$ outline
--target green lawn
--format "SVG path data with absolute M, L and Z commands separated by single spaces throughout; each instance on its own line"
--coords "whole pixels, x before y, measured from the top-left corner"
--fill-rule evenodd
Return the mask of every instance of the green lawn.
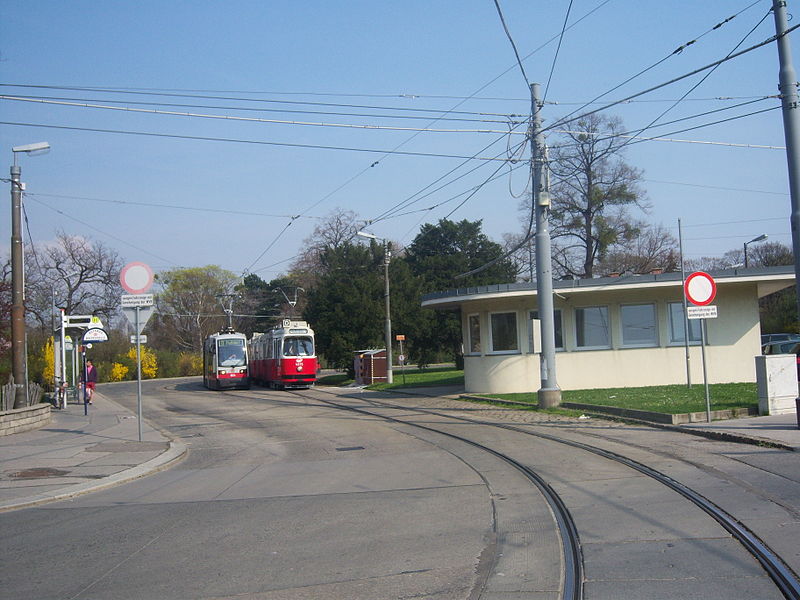
M 431 367 L 423 370 L 409 368 L 404 371 L 396 368 L 393 369 L 393 384 L 381 383 L 370 385 L 369 389 L 376 390 L 391 389 L 395 389 L 407 387 L 420 387 L 439 386 L 460 385 L 464 385 L 464 377 L 463 370 L 457 370 L 451 367 Z
M 671 414 L 679 414 L 693 412 L 704 412 L 706 408 L 704 387 L 702 383 L 693 385 L 690 389 L 685 385 L 654 386 L 650 387 L 572 390 L 562 391 L 562 401 L 634 409 Z M 464 385 L 463 371 L 448 367 L 436 367 L 422 370 L 408 368 L 404 374 L 398 369 L 394 370 L 392 385 L 381 383 L 368 386 L 371 390 L 400 389 L 407 387 L 426 387 Z M 713 384 L 709 386 L 712 410 L 758 407 L 756 383 L 732 383 L 728 384 Z M 536 392 L 512 394 L 480 394 L 485 397 L 529 403 L 535 408 L 538 402 Z M 319 379 L 319 385 L 345 385 L 352 382 L 344 373 Z
M 671 414 L 679 414 L 693 412 L 702 412 L 706 410 L 705 389 L 702 384 L 694 384 L 691 389 L 684 385 L 676 385 L 628 388 L 570 390 L 562 392 L 562 402 L 571 402 L 641 410 Z M 756 383 L 731 383 L 729 384 L 713 384 L 709 386 L 712 410 L 720 410 L 758 406 Z M 490 395 L 490 397 L 521 402 L 537 403 L 536 393 Z

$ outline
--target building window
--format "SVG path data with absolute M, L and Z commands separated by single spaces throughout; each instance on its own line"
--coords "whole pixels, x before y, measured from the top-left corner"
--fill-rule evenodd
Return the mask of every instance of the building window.
M 608 306 L 598 306 L 596 307 L 575 308 L 576 336 L 576 344 L 578 348 L 586 349 L 603 348 L 610 348 L 610 338 L 608 314 Z
M 563 340 L 562 317 L 561 309 L 554 309 L 554 326 L 555 348 L 561 350 L 564 348 Z M 528 332 L 529 352 L 533 352 L 534 347 L 533 334 L 533 327 L 530 321 L 533 319 L 538 319 L 538 311 L 530 311 L 529 313 Z
M 683 344 L 685 341 L 685 336 L 683 318 L 684 320 L 684 307 L 682 302 L 668 303 L 670 334 L 670 343 L 677 344 Z M 701 340 L 701 321 L 698 319 L 688 319 L 689 331 L 689 343 L 699 343 Z
M 469 339 L 468 346 L 470 354 L 480 354 L 481 350 L 480 315 L 476 314 L 468 315 L 468 333 Z
M 506 313 L 495 313 L 490 315 L 491 327 L 491 344 L 493 352 L 505 352 L 518 351 L 517 329 L 516 318 L 517 316 L 515 312 L 510 312 Z
M 636 305 L 620 305 L 620 318 L 622 330 L 622 346 L 650 347 L 657 346 L 658 342 L 656 319 L 656 309 L 654 304 L 640 304 Z

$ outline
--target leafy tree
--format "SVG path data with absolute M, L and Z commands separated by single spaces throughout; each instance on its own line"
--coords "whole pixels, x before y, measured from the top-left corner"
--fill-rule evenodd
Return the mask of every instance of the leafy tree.
M 203 340 L 210 334 L 228 325 L 228 319 L 223 313 L 220 301 L 220 296 L 233 293 L 238 278 L 231 272 L 214 265 L 210 266 L 173 270 L 160 273 L 156 277 L 156 282 L 162 290 L 156 295 L 156 313 L 151 319 L 155 326 L 148 323 L 148 330 L 153 337 L 153 345 L 158 348 L 193 351 L 199 354 L 202 350 Z M 238 323 L 234 320 L 234 328 L 238 327 Z
M 565 275 L 592 278 L 596 264 L 604 259 L 613 245 L 633 240 L 639 233 L 639 227 L 632 222 L 626 208 L 634 206 L 645 209 L 645 195 L 638 185 L 641 179 L 641 172 L 625 163 L 622 158 L 622 151 L 627 141 L 620 137 L 622 126 L 620 119 L 595 114 L 580 119 L 571 125 L 564 142 L 554 147 L 551 153 L 550 167 L 555 183 L 551 186 L 552 205 L 550 217 L 553 246 L 554 269 Z
M 309 290 L 304 316 L 316 332 L 318 354 L 323 354 L 330 366 L 341 368 L 352 366 L 354 351 L 368 347 L 382 346 L 383 330 L 383 320 L 374 316 L 384 314 L 381 281 L 376 275 L 383 262 L 383 252 L 376 252 L 376 246 L 368 247 L 347 243 L 335 248 L 324 248 L 319 254 L 321 270 L 317 284 Z
M 514 282 L 517 272 L 512 260 L 502 258 L 504 253 L 501 245 L 490 240 L 482 231 L 482 221 L 463 220 L 457 223 L 443 218 L 436 225 L 426 224 L 422 226 L 420 232 L 406 250 L 405 259 L 412 275 L 419 279 L 419 291 L 423 294 L 452 288 Z M 459 312 L 421 311 L 410 331 L 419 362 L 427 364 L 443 352 L 454 358 L 459 366 L 463 363 L 461 343 L 461 325 Z M 462 277 L 458 276 L 491 264 L 491 266 L 479 272 Z
M 239 304 L 245 313 L 253 316 L 242 320 L 240 330 L 249 337 L 255 332 L 263 332 L 267 331 L 276 325 L 282 317 L 297 317 L 302 314 L 307 300 L 305 294 L 299 289 L 303 289 L 293 276 L 280 277 L 267 283 L 255 274 L 250 274 L 244 278 L 242 285 L 237 288 L 240 300 Z M 287 301 L 287 297 L 293 302 L 297 297 L 297 302 L 294 307 Z

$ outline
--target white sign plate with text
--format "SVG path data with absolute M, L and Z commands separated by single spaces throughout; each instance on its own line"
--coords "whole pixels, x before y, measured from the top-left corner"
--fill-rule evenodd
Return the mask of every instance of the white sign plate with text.
M 687 319 L 700 319 L 717 318 L 718 314 L 716 305 L 708 305 L 704 306 L 687 306 Z

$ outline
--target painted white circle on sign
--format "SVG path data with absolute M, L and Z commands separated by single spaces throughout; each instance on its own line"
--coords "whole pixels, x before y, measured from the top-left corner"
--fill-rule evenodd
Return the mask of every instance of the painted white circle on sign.
M 122 270 L 120 274 L 120 282 L 123 288 L 131 294 L 141 294 L 146 292 L 153 286 L 153 274 L 152 270 L 147 264 L 139 262 L 134 262 L 126 265 Z
M 710 304 L 714 299 L 716 295 L 716 283 L 712 277 L 706 273 L 698 271 L 687 277 L 684 286 L 685 295 L 689 301 L 698 306 L 704 306 Z

